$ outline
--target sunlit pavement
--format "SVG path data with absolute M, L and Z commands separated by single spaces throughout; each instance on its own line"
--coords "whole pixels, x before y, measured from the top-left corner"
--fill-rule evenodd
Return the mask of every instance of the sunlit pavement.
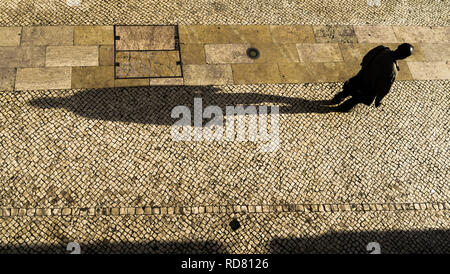
M 0 5 L 0 25 L 11 28 L 2 31 L 14 37 L 14 27 L 38 25 L 45 26 L 141 24 L 220 25 L 256 24 L 261 25 L 347 25 L 392 26 L 392 30 L 419 26 L 424 30 L 402 38 L 415 40 L 424 58 L 411 63 L 438 63 L 444 69 L 436 70 L 407 66 L 411 74 L 396 82 L 380 108 L 359 106 L 351 113 L 335 113 L 324 111 L 316 102 L 331 98 L 342 86 L 341 73 L 334 79 L 303 81 L 294 75 L 291 82 L 277 81 L 265 84 L 237 83 L 235 74 L 233 83 L 216 85 L 130 87 L 74 88 L 72 77 L 65 83 L 64 72 L 59 79 L 68 86 L 55 89 L 17 90 L 16 70 L 10 67 L 2 68 L 2 93 L 0 97 L 0 252 L 40 252 L 65 253 L 68 242 L 79 242 L 82 252 L 137 252 L 160 253 L 187 252 L 270 253 L 303 252 L 365 253 L 368 242 L 379 242 L 383 253 L 449 252 L 450 169 L 449 144 L 449 111 L 448 48 L 430 39 L 447 38 L 449 6 L 436 1 L 409 1 L 406 7 L 395 1 L 382 1 L 381 6 L 370 7 L 366 2 L 334 1 L 326 6 L 318 1 L 270 3 L 263 5 L 250 1 L 159 1 L 157 5 L 148 1 L 117 1 L 113 4 L 105 4 L 101 1 L 81 1 L 81 5 L 69 7 L 65 1 L 9 1 Z M 279 143 L 272 152 L 260 151 L 261 142 L 243 141 L 174 141 L 170 132 L 175 120 L 170 117 L 174 107 L 184 105 L 193 111 L 195 97 L 202 98 L 203 107 L 218 106 L 225 112 L 226 106 L 247 105 L 279 105 Z M 18 57 L 8 59 L 4 52 L 18 46 L 29 48 L 21 30 L 20 40 L 4 39 L 0 51 L 4 53 L 3 64 L 29 64 L 29 70 L 48 66 L 48 45 L 44 44 Z M 345 62 L 343 46 L 361 41 L 317 41 L 338 45 Z M 240 223 L 241 227 L 233 231 L 229 224 L 235 217 Z M 443 31 L 442 36 L 423 38 L 437 29 Z M 43 59 L 31 58 L 39 55 L 39 47 L 45 52 Z M 443 50 L 436 56 L 433 45 Z M 201 43 L 188 43 L 192 50 Z M 194 55 L 191 60 L 195 66 L 199 61 Z M 324 30 L 324 39 L 331 39 Z

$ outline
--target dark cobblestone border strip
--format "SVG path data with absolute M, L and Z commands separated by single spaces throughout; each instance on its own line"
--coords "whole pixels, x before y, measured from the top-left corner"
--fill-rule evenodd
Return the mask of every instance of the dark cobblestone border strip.
M 266 213 L 289 212 L 332 212 L 355 211 L 371 212 L 374 211 L 400 211 L 411 210 L 415 211 L 434 210 L 440 211 L 443 210 L 450 210 L 450 202 L 435 202 L 433 203 L 400 203 L 396 204 L 392 203 L 364 204 L 299 204 L 277 205 L 250 205 L 218 206 L 171 207 L 121 207 L 105 208 L 101 207 L 81 208 L 50 208 L 46 209 L 40 208 L 20 208 L 4 208 L 0 209 L 0 217 L 4 217 L 27 216 L 31 217 L 48 216 L 104 216 L 135 215 L 183 215 L 213 213 Z

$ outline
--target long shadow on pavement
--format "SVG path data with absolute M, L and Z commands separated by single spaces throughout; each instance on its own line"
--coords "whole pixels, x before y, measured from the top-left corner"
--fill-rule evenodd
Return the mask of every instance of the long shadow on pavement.
M 326 101 L 312 101 L 300 98 L 261 94 L 262 93 L 222 93 L 219 88 L 208 86 L 166 86 L 162 87 L 125 88 L 107 89 L 94 89 L 82 90 L 71 96 L 65 97 L 43 97 L 28 101 L 32 106 L 43 109 L 64 108 L 81 116 L 100 120 L 130 122 L 146 124 L 172 125 L 175 121 L 171 117 L 171 111 L 175 106 L 184 105 L 193 110 L 194 97 L 202 97 L 203 107 L 214 105 L 220 107 L 225 113 L 225 106 L 243 106 L 265 104 L 269 106 L 280 105 L 278 113 L 328 113 L 334 111 L 325 105 Z

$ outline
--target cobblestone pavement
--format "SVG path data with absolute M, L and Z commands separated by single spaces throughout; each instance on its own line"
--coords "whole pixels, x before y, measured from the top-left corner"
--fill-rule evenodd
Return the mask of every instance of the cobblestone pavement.
M 123 248 L 129 251 L 148 251 L 150 244 L 139 247 L 121 246 L 116 239 L 130 239 L 130 245 L 143 239 L 174 243 L 160 252 L 175 252 L 179 245 L 192 251 L 203 252 L 195 243 L 197 233 L 190 234 L 185 231 L 198 231 L 199 240 L 211 240 L 218 252 L 269 252 L 270 241 L 285 237 L 322 237 L 322 233 L 336 231 L 345 239 L 357 239 L 362 231 L 376 230 L 381 224 L 390 230 L 418 230 L 441 229 L 448 239 L 449 184 L 448 129 L 450 81 L 397 81 L 380 110 L 361 106 L 349 114 L 325 113 L 314 102 L 328 98 L 341 87 L 341 83 L 196 87 L 157 87 L 118 89 L 6 92 L 1 95 L 1 170 L 2 243 L 6 251 L 27 243 L 23 239 L 24 219 L 37 229 L 44 225 L 43 239 L 27 241 L 53 251 L 55 240 L 59 244 L 70 238 L 82 239 L 92 251 L 100 251 L 94 242 L 112 240 L 112 246 L 106 245 L 106 252 Z M 272 153 L 261 153 L 254 142 L 173 142 L 170 133 L 170 112 L 175 105 L 192 106 L 194 96 L 201 96 L 205 105 L 280 105 L 280 148 Z M 230 235 L 217 238 L 212 222 L 225 228 L 233 214 L 247 220 L 246 231 L 237 242 L 222 242 Z M 167 225 L 174 226 L 161 238 L 154 236 L 143 237 L 139 230 L 156 231 Z M 253 237 L 259 237 L 258 229 L 266 231 L 265 243 L 260 248 Z M 118 236 L 104 237 L 103 229 L 111 229 L 117 225 Z M 327 249 L 303 249 L 292 243 L 295 252 L 331 251 Z M 335 243 L 334 251 L 354 252 L 343 248 L 344 241 Z M 408 246 L 409 250 L 432 252 L 433 247 L 423 248 Z M 289 229 L 294 223 L 305 228 L 304 232 Z M 277 244 L 277 252 L 283 252 L 286 239 Z M 399 246 L 392 246 L 392 252 L 403 252 Z M 135 224 L 136 228 L 125 228 L 127 222 Z M 77 231 L 77 222 L 87 227 Z M 63 227 L 52 232 L 56 222 Z M 91 228 L 93 233 L 77 233 Z M 317 229 L 307 222 L 317 223 Z M 325 216 L 323 220 L 319 218 L 306 216 Z M 427 236 L 436 240 L 433 233 Z
M 441 26 L 448 26 L 450 22 L 448 15 L 450 8 L 447 0 L 381 0 L 381 6 L 370 6 L 367 0 L 310 0 L 306 1 L 286 0 L 155 0 L 117 0 L 113 1 L 93 0 L 83 0 L 80 6 L 68 6 L 65 0 L 46 0 L 32 1 L 11 0 L 0 2 L 0 26 L 56 25 L 101 25 L 124 24 L 294 24 L 331 25 L 359 25 L 363 24 Z
M 228 214 L 220 214 L 161 216 L 87 216 L 72 217 L 8 218 L 0 222 L 0 229 L 4 231 L 0 253 L 67 253 L 66 248 L 68 242 L 75 241 L 80 244 L 82 253 L 257 253 L 366 253 L 366 245 L 371 242 L 379 242 L 382 253 L 450 253 L 448 223 L 443 221 L 449 213 L 441 211 L 399 211 L 397 212 L 345 212 L 340 214 L 326 213 Z M 233 232 L 228 224 L 233 216 L 241 221 L 241 227 Z

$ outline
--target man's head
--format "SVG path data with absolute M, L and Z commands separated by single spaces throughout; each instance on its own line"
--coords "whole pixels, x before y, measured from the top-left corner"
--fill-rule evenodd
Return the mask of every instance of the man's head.
M 410 44 L 406 43 L 402 43 L 404 44 L 399 45 L 397 49 L 393 52 L 396 60 L 404 59 L 410 56 L 413 52 L 414 47 Z

